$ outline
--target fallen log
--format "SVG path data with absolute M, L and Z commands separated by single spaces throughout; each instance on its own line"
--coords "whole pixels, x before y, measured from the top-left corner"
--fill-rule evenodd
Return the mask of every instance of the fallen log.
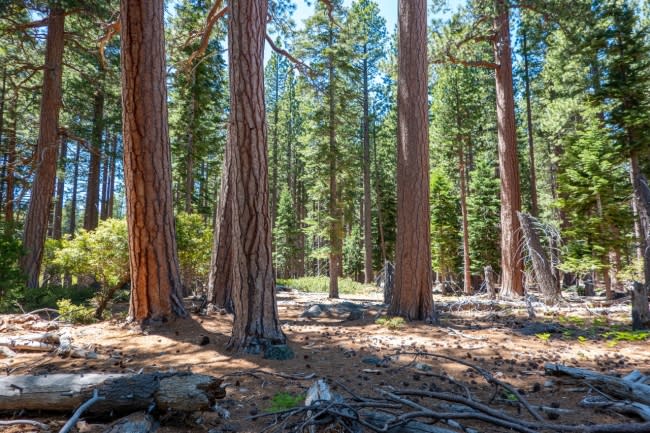
M 650 386 L 639 380 L 628 380 L 603 374 L 589 370 L 565 366 L 557 364 L 547 363 L 545 366 L 545 373 L 551 375 L 566 375 L 583 381 L 593 386 L 608 395 L 625 400 L 635 401 L 643 404 L 650 405 Z
M 27 410 L 71 411 L 92 397 L 95 389 L 104 400 L 96 402 L 88 411 L 89 413 L 124 412 L 133 412 L 139 410 L 146 410 L 152 403 L 162 410 L 192 411 L 209 410 L 216 400 L 225 397 L 225 389 L 221 388 L 221 380 L 211 376 L 188 373 L 151 373 L 149 374 L 59 374 L 36 376 L 29 375 L 0 377 L 0 411 Z
M 622 401 L 611 401 L 601 397 L 587 397 L 580 402 L 580 406 L 588 408 L 595 408 L 601 410 L 606 410 L 626 415 L 633 415 L 638 417 L 645 421 L 650 421 L 650 406 L 636 402 Z

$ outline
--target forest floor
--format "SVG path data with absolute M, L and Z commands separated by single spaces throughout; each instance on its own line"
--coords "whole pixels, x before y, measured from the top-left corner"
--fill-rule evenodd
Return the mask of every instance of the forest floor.
M 235 355 L 225 350 L 231 327 L 231 316 L 224 314 L 192 315 L 191 320 L 176 320 L 157 329 L 143 330 L 116 320 L 87 325 L 61 325 L 70 329 L 76 345 L 92 348 L 98 355 L 97 359 L 64 359 L 51 354 L 21 352 L 14 358 L 0 358 L 0 366 L 6 375 L 65 373 L 163 371 L 173 369 L 222 377 L 227 386 L 227 396 L 218 404 L 230 413 L 228 420 L 207 412 L 183 417 L 167 417 L 158 431 L 164 433 L 191 432 L 260 432 L 275 421 L 273 416 L 253 418 L 277 407 L 282 392 L 302 397 L 317 378 L 326 378 L 334 392 L 349 398 L 349 391 L 360 396 L 378 397 L 378 390 L 385 387 L 446 390 L 461 394 L 457 382 L 463 382 L 477 399 L 487 403 L 495 388 L 466 366 L 448 360 L 404 354 L 408 352 L 425 352 L 452 356 L 487 370 L 500 380 L 512 384 L 532 404 L 566 409 L 555 422 L 566 424 L 588 424 L 632 422 L 628 417 L 580 408 L 577 403 L 590 391 L 585 384 L 570 378 L 544 376 L 544 362 L 555 362 L 611 374 L 626 374 L 635 368 L 650 374 L 650 354 L 647 341 L 624 341 L 629 324 L 629 310 L 622 304 L 604 307 L 596 300 L 565 303 L 561 308 L 536 308 L 536 318 L 530 319 L 523 303 L 491 302 L 484 298 L 435 297 L 441 324 L 412 323 L 392 327 L 375 321 L 387 313 L 378 290 L 361 295 L 346 295 L 340 300 L 329 300 L 325 294 L 284 291 L 278 293 L 278 306 L 283 328 L 296 357 L 283 361 L 266 360 L 260 355 Z M 66 420 L 65 416 L 32 413 L 20 415 L 49 423 L 55 432 Z M 78 432 L 102 432 L 108 421 L 92 418 L 78 424 Z M 516 417 L 520 417 L 510 395 L 498 394 L 495 405 Z M 480 432 L 511 431 L 484 424 L 460 421 Z M 14 433 L 36 431 L 25 426 L 13 426 L 1 431 Z

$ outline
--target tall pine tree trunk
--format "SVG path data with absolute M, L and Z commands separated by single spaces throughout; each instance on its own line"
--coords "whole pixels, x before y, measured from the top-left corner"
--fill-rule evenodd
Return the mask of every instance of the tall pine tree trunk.
M 117 148 L 117 142 L 118 140 L 117 135 L 113 135 L 113 141 L 110 156 L 111 162 L 110 167 L 110 171 L 108 187 L 107 210 L 107 218 L 113 218 L 114 196 L 114 191 L 116 172 Z
M 498 137 L 499 166 L 501 187 L 501 250 L 502 278 L 500 295 L 504 297 L 522 296 L 524 292 L 522 281 L 523 271 L 523 261 L 521 255 L 521 237 L 520 228 L 517 212 L 521 210 L 521 204 L 519 166 L 517 151 L 517 144 L 512 73 L 512 63 L 510 39 L 508 6 L 506 0 L 495 0 L 497 15 L 494 21 L 494 27 L 496 34 L 494 45 L 495 61 L 497 65 L 495 76 L 496 82 Z
M 193 210 L 192 201 L 194 190 L 194 141 L 195 121 L 197 105 L 196 89 L 195 88 L 196 74 L 195 70 L 192 70 L 191 85 L 191 100 L 187 133 L 187 143 L 186 164 L 184 190 L 184 209 L 186 213 L 192 213 Z
M 101 170 L 102 174 L 101 179 L 100 210 L 100 220 L 106 220 L 108 211 L 107 209 L 108 203 L 108 199 L 109 179 L 108 179 L 111 159 L 108 148 L 108 144 L 111 139 L 110 134 L 107 134 L 104 154 L 102 166 Z
M 130 317 L 140 323 L 151 320 L 163 320 L 173 315 L 186 316 L 181 297 L 182 291 L 178 262 L 173 212 L 170 151 L 167 117 L 167 100 L 163 16 L 164 11 L 163 0 L 121 0 L 122 97 L 124 152 L 124 173 L 127 198 L 127 215 L 131 282 Z
M 268 10 L 267 0 L 239 0 L 230 3 L 228 23 L 230 93 L 230 116 L 227 145 L 231 152 L 228 171 L 224 175 L 229 177 L 232 190 L 228 197 L 232 211 L 231 232 L 232 262 L 231 277 L 234 318 L 232 335 L 228 345 L 233 350 L 257 353 L 271 345 L 285 343 L 286 339 L 280 327 L 275 296 L 275 281 L 272 259 L 272 226 L 269 209 L 268 160 L 267 131 L 265 115 L 263 58 Z
M 61 94 L 62 70 L 64 43 L 64 29 L 65 15 L 63 9 L 53 8 L 49 12 L 44 73 L 39 123 L 39 134 L 35 157 L 36 168 L 29 206 L 25 222 L 23 242 L 25 254 L 21 260 L 21 267 L 27 278 L 27 287 L 32 288 L 38 287 L 41 264 L 51 204 L 56 178 L 58 143 L 58 121 L 61 104 Z
M 59 137 L 61 143 L 60 147 L 59 164 L 59 172 L 57 177 L 56 198 L 53 227 L 53 238 L 58 240 L 62 238 L 63 205 L 64 196 L 65 176 L 67 153 L 67 142 L 65 137 Z
M 87 184 L 86 203 L 84 217 L 84 229 L 89 230 L 93 230 L 97 227 L 99 218 L 100 167 L 101 157 L 104 109 L 104 95 L 100 88 L 94 96 L 92 143 Z
M 273 125 L 273 136 L 271 150 L 271 156 L 272 160 L 271 165 L 271 185 L 270 189 L 271 195 L 271 214 L 272 226 L 275 227 L 276 217 L 277 219 L 278 199 L 278 163 L 279 141 L 279 80 L 280 66 L 279 57 L 275 57 L 277 59 L 274 70 L 274 88 Z
M 1 149 L 3 144 L 4 132 L 5 108 L 7 96 L 6 92 L 6 88 L 7 68 L 5 64 L 3 68 L 1 96 L 0 99 L 0 147 Z M 2 171 L 0 174 L 0 208 L 3 203 L 3 184 L 5 183 L 7 168 L 8 152 L 6 146 L 3 155 L 2 167 Z
M 647 294 L 650 289 L 650 190 L 648 187 L 647 180 L 643 178 L 639 165 L 639 159 L 637 151 L 635 150 L 630 153 L 630 178 L 633 188 L 634 195 L 633 200 L 638 228 L 638 236 L 637 241 L 642 252 L 644 282 L 647 300 Z
M 231 155 L 232 149 L 227 145 L 225 150 L 222 170 L 220 191 L 215 219 L 210 271 L 208 283 L 208 300 L 215 305 L 233 313 L 232 296 L 232 287 L 230 278 L 232 277 L 232 230 L 231 226 L 232 222 L 231 185 L 232 178 L 229 174 L 232 169 Z
M 16 149 L 17 107 L 18 95 L 15 91 L 8 113 L 12 125 L 8 128 L 6 142 L 7 140 L 6 186 L 6 190 L 4 208 L 5 234 L 13 233 L 14 215 L 14 199 L 15 179 Z
M 80 145 L 77 141 L 74 163 L 73 184 L 69 216 L 69 234 L 74 237 L 76 229 L 76 223 L 77 215 L 76 217 L 77 205 L 78 179 L 79 173 L 80 151 Z
M 420 320 L 432 318 L 432 279 L 430 241 L 429 180 L 428 107 L 427 73 L 428 69 L 427 48 L 427 0 L 398 0 L 398 99 L 397 103 L 398 121 L 397 198 L 397 229 L 395 286 L 389 310 L 390 314 L 402 316 L 410 320 Z
M 471 263 L 469 245 L 469 227 L 468 220 L 467 197 L 468 186 L 467 185 L 467 168 L 465 160 L 465 153 L 461 142 L 459 149 L 459 166 L 460 188 L 460 193 L 462 221 L 463 251 L 464 291 L 465 295 L 471 295 L 473 291 L 471 273 Z
M 336 132 L 335 76 L 334 59 L 334 55 L 331 51 L 328 56 L 328 77 L 329 127 L 329 149 L 328 153 L 329 169 L 329 201 L 328 206 L 329 220 L 329 240 L 330 244 L 329 259 L 329 298 L 339 298 L 338 278 L 340 267 L 339 263 L 341 259 L 340 219 L 338 210 L 337 173 L 337 155 Z M 332 50 L 333 42 L 333 25 L 330 21 L 329 26 L 329 46 Z
M 531 206 L 530 212 L 533 217 L 537 218 L 539 213 L 538 204 L 537 184 L 533 132 L 532 113 L 529 69 L 528 54 L 527 39 L 525 30 L 524 28 L 523 35 L 524 76 L 525 84 L 527 131 L 530 172 L 530 184 Z
M 369 117 L 369 110 L 368 61 L 365 55 L 367 55 L 367 43 L 364 47 L 363 72 L 363 192 L 364 190 L 363 203 L 364 251 L 364 283 L 369 284 L 373 282 L 372 237 L 372 211 L 371 188 L 370 157 Z

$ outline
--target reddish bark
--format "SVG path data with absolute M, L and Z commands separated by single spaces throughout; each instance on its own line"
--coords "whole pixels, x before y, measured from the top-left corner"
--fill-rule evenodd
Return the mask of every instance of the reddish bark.
M 398 68 L 398 149 L 397 172 L 397 229 L 395 286 L 389 312 L 413 320 L 429 319 L 432 315 L 432 279 L 430 241 L 428 130 L 427 49 L 427 13 L 426 0 L 400 0 L 398 8 L 399 17 Z
M 127 214 L 131 284 L 130 317 L 137 321 L 164 320 L 173 315 L 180 316 L 186 315 L 181 299 L 182 291 L 174 229 L 170 152 L 167 115 L 167 99 L 163 18 L 163 0 L 121 0 L 122 94 L 125 184 L 127 199 Z

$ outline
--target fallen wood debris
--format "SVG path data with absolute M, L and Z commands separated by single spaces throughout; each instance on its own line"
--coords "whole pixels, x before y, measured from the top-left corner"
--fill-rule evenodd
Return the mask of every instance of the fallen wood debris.
M 305 406 L 291 409 L 278 413 L 253 415 L 251 419 L 268 418 L 273 419 L 264 432 L 285 432 L 322 431 L 323 426 L 330 431 L 339 428 L 349 432 L 413 433 L 450 433 L 492 431 L 496 428 L 523 433 L 557 432 L 612 433 L 650 433 L 650 422 L 613 424 L 570 424 L 556 423 L 556 419 L 571 412 L 561 408 L 549 408 L 531 404 L 510 384 L 496 379 L 491 373 L 466 361 L 443 355 L 421 352 L 405 353 L 401 351 L 400 356 L 411 355 L 414 359 L 428 357 L 443 359 L 470 367 L 481 375 L 490 384 L 494 386 L 494 396 L 500 391 L 526 411 L 515 412 L 502 405 L 493 397 L 489 402 L 483 402 L 470 395 L 464 396 L 456 391 L 448 391 L 436 388 L 422 389 L 397 389 L 388 385 L 378 390 L 374 397 L 358 396 L 337 381 L 337 384 L 350 394 L 351 398 L 345 398 L 334 393 L 322 379 L 315 382 L 308 392 Z M 635 374 L 628 383 L 646 386 Z M 478 423 L 483 427 L 475 427 Z
M 622 378 L 603 374 L 594 371 L 556 364 L 549 363 L 545 365 L 546 373 L 552 375 L 566 375 L 582 381 L 599 390 L 607 395 L 621 399 L 637 402 L 646 405 L 650 405 L 650 385 L 644 383 L 647 379 L 639 372 L 634 372 Z
M 49 352 L 53 352 L 62 357 L 66 357 L 92 359 L 97 358 L 97 354 L 93 351 L 72 345 L 73 340 L 69 332 L 65 330 L 59 333 L 42 333 L 28 334 L 5 337 L 0 337 L 0 352 L 7 357 L 12 357 L 16 356 L 15 351 Z
M 149 374 L 57 374 L 37 376 L 28 375 L 0 377 L 0 411 L 27 410 L 72 411 L 91 398 L 95 390 L 104 399 L 95 403 L 87 411 L 94 413 L 120 412 L 125 413 L 148 409 L 152 403 L 160 410 L 192 411 L 207 410 L 214 405 L 216 400 L 225 397 L 225 391 L 221 386 L 221 380 L 211 376 L 187 373 L 151 373 Z

